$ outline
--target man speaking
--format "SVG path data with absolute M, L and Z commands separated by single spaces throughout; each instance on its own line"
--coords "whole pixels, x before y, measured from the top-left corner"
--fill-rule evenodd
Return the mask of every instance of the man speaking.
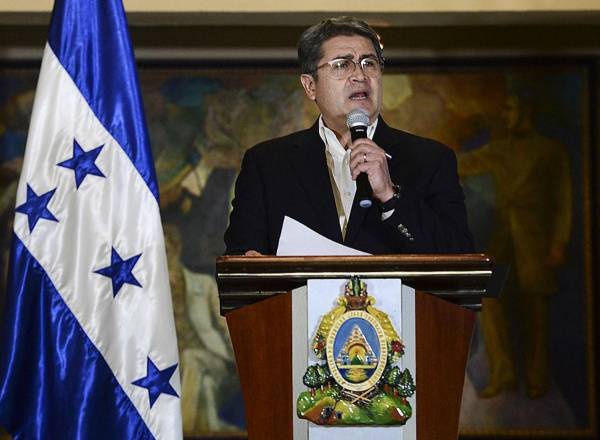
M 383 54 L 378 35 L 367 23 L 352 17 L 326 19 L 303 32 L 298 43 L 298 54 L 302 72 L 300 79 L 307 97 L 315 102 L 322 114 L 311 128 L 261 143 L 246 152 L 237 181 L 230 223 L 225 235 L 226 254 L 275 254 L 284 218 L 288 216 L 332 240 L 371 254 L 422 253 L 459 253 L 472 251 L 472 240 L 467 223 L 463 192 L 457 176 L 456 161 L 453 151 L 440 143 L 391 128 L 381 119 Z

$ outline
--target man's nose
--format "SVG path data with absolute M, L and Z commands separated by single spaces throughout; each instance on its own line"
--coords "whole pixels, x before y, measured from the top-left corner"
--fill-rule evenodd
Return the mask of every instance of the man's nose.
M 366 76 L 362 69 L 361 65 L 359 64 L 360 65 L 356 65 L 355 69 L 352 73 L 350 78 L 354 81 L 361 82 L 366 80 Z

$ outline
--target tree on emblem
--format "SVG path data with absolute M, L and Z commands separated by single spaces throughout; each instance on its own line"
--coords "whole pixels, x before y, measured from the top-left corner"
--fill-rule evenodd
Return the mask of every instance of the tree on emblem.
M 391 390 L 395 397 L 398 393 L 398 387 L 400 383 L 401 373 L 399 367 L 395 366 L 385 374 L 384 378 L 385 390 L 389 395 Z
M 303 382 L 310 390 L 312 396 L 314 397 L 316 388 L 319 386 L 319 382 L 320 380 L 318 372 L 317 365 L 310 365 L 307 369 L 303 377 Z
M 321 364 L 317 365 L 317 375 L 319 379 L 319 384 L 321 387 L 322 390 L 325 384 L 328 388 L 330 388 L 331 373 L 326 365 L 319 365 Z
M 413 395 L 416 389 L 412 376 L 409 370 L 405 369 L 401 374 L 398 386 L 399 390 L 399 394 L 403 397 L 407 398 Z
M 416 388 L 411 373 L 407 368 L 402 371 L 398 366 L 394 366 L 385 374 L 383 379 L 385 386 L 384 386 L 386 393 L 390 394 L 390 388 L 394 397 L 399 395 L 404 398 L 411 397 L 414 393 Z

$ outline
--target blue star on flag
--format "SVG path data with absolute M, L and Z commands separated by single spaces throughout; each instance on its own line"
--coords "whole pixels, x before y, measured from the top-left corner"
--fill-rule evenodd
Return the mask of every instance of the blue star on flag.
M 177 363 L 160 371 L 148 356 L 147 359 L 147 371 L 146 376 L 135 381 L 131 384 L 148 389 L 150 405 L 151 409 L 152 407 L 161 394 L 166 394 L 179 397 L 177 393 L 170 383 L 170 380 L 173 375 L 176 368 L 177 368 Z
M 87 175 L 93 175 L 105 178 L 105 175 L 100 170 L 95 163 L 95 161 L 105 145 L 101 145 L 89 151 L 84 151 L 77 141 L 73 140 L 73 157 L 57 164 L 59 166 L 71 169 L 74 171 L 77 190 Z
M 42 219 L 58 222 L 58 219 L 51 213 L 47 207 L 56 190 L 56 188 L 43 194 L 38 196 L 28 183 L 27 186 L 27 199 L 25 203 L 15 208 L 16 212 L 26 214 L 28 217 L 28 223 L 30 232 L 32 232 L 38 221 Z
M 111 265 L 95 271 L 94 272 L 112 279 L 113 297 L 116 297 L 119 291 L 124 284 L 129 284 L 141 287 L 143 286 L 141 285 L 132 273 L 134 267 L 141 256 L 141 253 L 125 260 L 124 261 L 114 248 L 112 248 L 111 255 Z

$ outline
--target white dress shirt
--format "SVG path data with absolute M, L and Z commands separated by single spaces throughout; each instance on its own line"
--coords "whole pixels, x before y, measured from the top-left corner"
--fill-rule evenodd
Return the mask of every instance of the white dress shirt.
M 341 145 L 335 133 L 325 125 L 321 114 L 319 118 L 319 133 L 321 138 L 325 143 L 327 163 L 342 235 L 344 238 L 345 235 L 356 191 L 356 183 L 352 178 L 349 165 L 350 159 L 350 150 Z M 373 123 L 367 127 L 367 138 L 372 139 L 376 128 L 378 119 Z

